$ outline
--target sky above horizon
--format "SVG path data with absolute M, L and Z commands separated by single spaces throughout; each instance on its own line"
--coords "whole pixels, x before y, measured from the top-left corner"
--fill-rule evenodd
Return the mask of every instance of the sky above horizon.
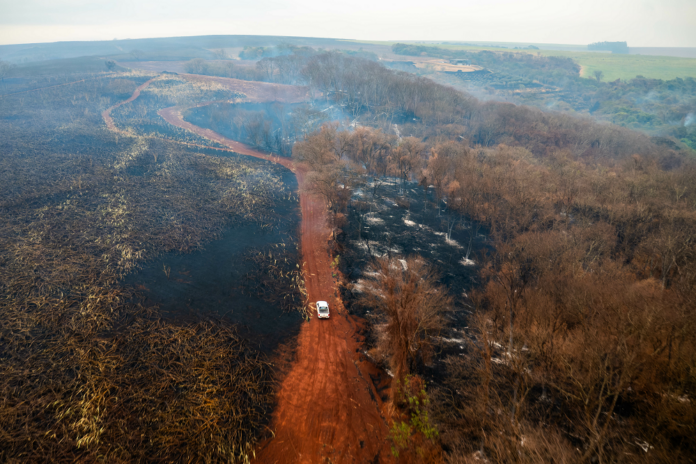
M 312 0 L 258 0 L 254 1 L 180 0 L 0 0 L 0 44 L 12 44 L 83 40 L 101 40 L 203 35 L 272 35 L 377 40 L 430 40 L 553 43 L 560 44 L 585 44 L 601 41 L 626 41 L 632 47 L 696 47 L 696 0 L 568 0 L 561 2 L 554 0 L 476 0 L 433 0 L 428 2 L 409 0 L 356 0 L 347 3 Z

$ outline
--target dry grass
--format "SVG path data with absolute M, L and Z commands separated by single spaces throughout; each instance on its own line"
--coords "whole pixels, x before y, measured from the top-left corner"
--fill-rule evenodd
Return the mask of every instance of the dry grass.
M 269 208 L 273 198 L 267 193 L 278 187 L 279 180 L 234 160 L 199 156 L 150 140 L 138 139 L 108 162 L 69 157 L 61 169 L 59 157 L 44 159 L 54 170 L 47 170 L 19 158 L 11 159 L 18 184 L 4 184 L 17 192 L 2 204 L 6 219 L 0 229 L 2 248 L 0 319 L 1 371 L 3 402 L 0 425 L 6 446 L 0 454 L 3 460 L 40 461 L 107 460 L 112 462 L 137 460 L 206 462 L 246 460 L 253 448 L 254 438 L 273 397 L 269 364 L 248 351 L 231 326 L 219 320 L 185 324 L 159 320 L 157 311 L 136 306 L 136 295 L 118 286 L 119 278 L 136 268 L 143 260 L 165 250 L 192 251 L 220 230 L 233 214 L 240 221 L 259 219 L 272 226 Z M 146 164 L 154 171 L 151 176 L 128 176 L 128 170 Z M 49 183 L 47 178 L 70 172 L 81 173 Z M 27 179 L 28 190 L 20 188 L 23 174 Z M 32 175 L 47 182 L 30 182 Z M 41 194 L 30 186 L 48 189 Z
M 209 101 L 222 98 L 227 100 L 241 98 L 245 98 L 244 94 L 229 91 L 226 87 L 214 81 L 203 81 L 193 80 L 176 77 L 167 77 L 154 82 L 144 90 L 144 93 L 149 93 L 159 98 L 165 98 L 171 101 L 177 106 L 191 106 L 204 101 Z
M 248 349 L 231 324 L 219 320 L 179 321 L 162 319 L 157 308 L 141 307 L 137 293 L 120 285 L 120 279 L 163 251 L 192 252 L 217 235 L 229 222 L 257 222 L 266 227 L 277 227 L 282 219 L 272 210 L 276 195 L 287 195 L 280 179 L 270 167 L 237 159 L 206 156 L 175 143 L 148 138 L 115 135 L 95 127 L 101 103 L 95 83 L 79 98 L 70 98 L 68 87 L 2 104 L 3 113 L 24 116 L 30 124 L 3 127 L 3 155 L 0 159 L 0 354 L 0 462 L 243 462 L 248 461 L 273 399 L 273 374 L 270 363 Z M 121 81 L 110 84 L 119 88 L 137 84 Z
M 184 325 L 155 319 L 124 304 L 115 317 L 91 312 L 87 317 L 63 311 L 60 318 L 87 319 L 89 329 L 75 330 L 75 323 L 64 329 L 44 320 L 43 312 L 35 312 L 31 321 L 22 320 L 20 332 L 3 326 L 3 358 L 2 376 L 3 406 L 0 418 L 5 446 L 0 455 L 3 460 L 29 462 L 71 462 L 85 460 L 169 462 L 174 461 L 199 462 L 245 462 L 252 453 L 257 431 L 272 400 L 271 366 L 248 351 L 232 327 L 220 321 L 207 321 Z M 124 295 L 102 295 L 113 308 L 113 299 Z M 3 321 L 14 316 L 3 310 Z M 88 323 L 98 318 L 102 324 Z
M 246 254 L 245 259 L 253 263 L 252 271 L 245 275 L 242 292 L 254 295 L 269 303 L 279 304 L 282 311 L 299 311 L 304 318 L 308 321 L 314 311 L 310 307 L 304 277 L 305 273 L 296 261 L 297 244 L 287 244 L 283 242 L 269 247 L 264 250 L 253 250 Z
M 413 63 L 415 67 L 422 69 L 429 69 L 433 71 L 450 72 L 472 72 L 484 69 L 483 67 L 475 65 L 458 65 L 450 63 L 448 59 L 443 59 L 428 57 L 416 57 L 411 56 L 401 59 L 385 59 L 382 61 L 409 62 Z

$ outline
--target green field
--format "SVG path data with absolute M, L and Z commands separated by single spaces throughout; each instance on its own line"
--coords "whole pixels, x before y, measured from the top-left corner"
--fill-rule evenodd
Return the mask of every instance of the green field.
M 628 80 L 640 75 L 644 77 L 668 80 L 676 78 L 696 77 L 696 59 L 661 56 L 635 55 L 628 55 L 591 52 L 575 52 L 544 50 L 533 51 L 548 56 L 564 56 L 572 59 L 583 67 L 581 74 L 584 77 L 593 78 L 594 71 L 599 70 L 604 73 L 603 81 L 613 81 L 617 79 Z
M 447 44 L 419 43 L 418 45 L 438 47 L 446 49 L 479 51 L 480 50 L 499 51 L 539 54 L 547 56 L 561 56 L 571 58 L 582 66 L 581 76 L 594 79 L 594 71 L 600 70 L 604 73 L 603 81 L 613 81 L 617 79 L 628 80 L 640 75 L 644 77 L 668 80 L 680 77 L 696 77 L 696 59 L 661 56 L 637 55 L 626 55 L 596 52 L 587 52 L 548 50 L 517 50 L 510 48 L 482 47 Z M 390 46 L 398 42 L 370 42 L 366 41 L 362 43 Z

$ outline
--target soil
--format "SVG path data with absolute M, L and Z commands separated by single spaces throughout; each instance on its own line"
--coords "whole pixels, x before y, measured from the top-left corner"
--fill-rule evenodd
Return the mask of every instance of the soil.
M 264 153 L 183 120 L 181 107 L 162 109 L 159 114 L 169 123 L 226 146 L 237 153 L 276 162 L 295 172 L 298 181 L 302 216 L 301 233 L 301 250 L 309 301 L 327 300 L 331 309 L 331 318 L 327 320 L 312 319 L 302 325 L 298 336 L 295 360 L 279 387 L 277 405 L 272 421 L 273 437 L 262 443 L 257 452 L 257 463 L 315 463 L 323 462 L 348 463 L 391 462 L 387 438 L 388 429 L 382 397 L 385 387 L 379 384 L 383 374 L 361 354 L 363 319 L 348 314 L 340 298 L 328 248 L 330 232 L 326 224 L 326 207 L 322 200 L 304 192 L 305 173 L 289 159 Z M 246 93 L 248 101 L 262 102 L 275 100 L 291 103 L 306 99 L 307 91 L 303 88 L 214 77 L 186 75 L 191 79 L 216 82 L 236 91 Z M 129 101 L 134 100 L 149 81 L 138 88 Z M 109 109 L 104 112 L 104 120 L 110 128 L 108 117 Z M 378 379 L 377 386 L 372 379 Z

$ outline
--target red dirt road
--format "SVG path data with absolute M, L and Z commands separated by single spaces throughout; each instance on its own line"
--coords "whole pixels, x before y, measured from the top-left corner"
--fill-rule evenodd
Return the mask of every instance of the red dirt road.
M 102 116 L 109 130 L 121 132 L 116 126 L 114 122 L 110 115 L 111 112 L 116 108 L 121 106 L 134 100 L 139 96 L 141 91 L 148 86 L 152 82 L 157 79 L 157 77 L 147 81 L 138 87 L 136 89 L 130 98 L 124 101 L 110 107 L 102 112 Z
M 300 189 L 300 204 L 302 213 L 301 246 L 304 263 L 306 285 L 310 301 L 327 300 L 331 308 L 331 319 L 319 320 L 315 317 L 310 322 L 303 324 L 298 339 L 296 359 L 279 388 L 278 402 L 271 424 L 275 436 L 258 447 L 256 463 L 356 463 L 391 462 L 389 447 L 387 442 L 388 426 L 383 414 L 382 402 L 369 374 L 378 375 L 377 370 L 360 356 L 361 338 L 359 334 L 360 320 L 347 314 L 339 297 L 333 276 L 327 245 L 330 233 L 326 225 L 326 207 L 321 199 L 304 192 L 305 173 L 286 158 L 280 158 L 263 153 L 209 130 L 190 124 L 182 119 L 180 107 L 162 109 L 159 113 L 167 122 L 229 147 L 234 152 L 276 162 L 292 170 L 297 176 Z M 240 88 L 230 78 L 226 84 L 233 90 L 244 92 L 250 100 L 265 101 L 274 97 L 295 99 L 301 92 L 285 93 L 285 89 L 268 89 L 269 84 L 238 81 Z M 138 88 L 137 93 L 148 83 Z

